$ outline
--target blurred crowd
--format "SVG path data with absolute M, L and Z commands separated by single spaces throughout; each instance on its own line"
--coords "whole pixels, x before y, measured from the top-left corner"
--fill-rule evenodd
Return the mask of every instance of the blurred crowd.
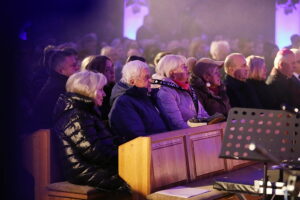
M 89 33 L 81 37 L 79 41 L 66 42 L 59 44 L 49 40 L 34 47 L 30 53 L 24 46 L 21 57 L 23 67 L 26 68 L 21 105 L 24 120 L 27 124 L 20 131 L 25 134 L 29 134 L 39 129 L 51 129 L 51 133 L 58 137 L 61 153 L 64 157 L 66 176 L 69 181 L 76 184 L 86 184 L 108 190 L 128 190 L 128 186 L 117 176 L 117 146 L 134 138 L 147 135 L 197 126 L 217 118 L 224 121 L 232 107 L 269 109 L 281 109 L 282 105 L 292 108 L 300 106 L 300 35 L 295 34 L 291 38 L 291 45 L 280 50 L 276 44 L 262 41 L 261 39 L 253 40 L 241 38 L 227 38 L 221 35 L 216 36 L 210 41 L 204 36 L 164 41 L 160 41 L 158 34 L 146 24 L 137 31 L 137 41 L 126 38 L 116 38 L 111 41 L 100 41 L 95 33 Z

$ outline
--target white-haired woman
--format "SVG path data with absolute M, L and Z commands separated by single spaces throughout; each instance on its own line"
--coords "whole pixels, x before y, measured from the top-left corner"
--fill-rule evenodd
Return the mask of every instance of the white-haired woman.
M 57 138 L 57 143 L 63 147 L 59 148 L 63 156 L 64 167 L 63 169 L 69 182 L 76 184 L 93 186 L 103 190 L 113 191 L 114 190 L 126 190 L 126 184 L 118 177 L 117 166 L 117 145 L 113 142 L 117 138 L 113 138 L 109 132 L 105 128 L 102 122 L 101 115 L 98 109 L 102 102 L 105 95 L 103 88 L 107 81 L 103 74 L 85 70 L 74 74 L 70 76 L 66 84 L 66 94 L 60 95 L 54 111 L 54 126 L 51 133 Z
M 156 106 L 155 91 L 150 89 L 150 77 L 149 66 L 145 63 L 138 60 L 128 62 L 128 63 L 124 65 L 122 72 L 122 76 L 121 81 L 126 84 L 131 86 L 114 102 L 114 104 L 109 115 L 109 121 L 112 129 L 114 133 L 123 137 L 127 141 L 139 136 L 143 136 L 167 131 L 168 130 L 159 111 Z
M 247 80 L 247 84 L 249 84 L 255 91 L 264 109 L 265 108 L 271 108 L 270 103 L 271 105 L 272 99 L 269 97 L 273 95 L 272 94 L 271 95 L 269 89 L 267 86 L 265 82 L 267 77 L 267 69 L 264 58 L 259 56 L 251 55 L 246 58 L 247 65 L 249 66 L 249 75 Z
M 153 84 L 160 84 L 161 86 L 158 92 L 157 97 L 158 105 L 163 114 L 167 120 L 169 128 L 173 130 L 185 128 L 189 127 L 188 123 L 187 125 L 188 120 L 195 118 L 205 118 L 209 117 L 209 116 L 201 104 L 198 100 L 193 90 L 188 83 L 189 76 L 188 71 L 186 64 L 186 57 L 179 55 L 166 55 L 159 61 L 158 66 L 158 73 L 165 78 L 162 80 L 153 80 Z

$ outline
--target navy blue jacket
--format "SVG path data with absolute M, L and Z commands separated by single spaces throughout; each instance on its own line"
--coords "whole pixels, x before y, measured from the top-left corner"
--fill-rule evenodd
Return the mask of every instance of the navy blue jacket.
M 66 84 L 68 77 L 58 73 L 54 71 L 51 71 L 48 79 L 37 97 L 32 109 L 33 111 L 31 118 L 32 127 L 31 128 L 30 132 L 40 129 L 47 129 L 51 128 L 53 124 L 52 119 L 53 111 L 60 94 L 64 94 L 66 90 L 65 91 Z
M 167 131 L 167 128 L 161 116 L 159 111 L 155 105 L 153 92 L 152 96 L 148 96 L 148 92 L 146 88 L 139 88 L 134 86 L 133 88 L 127 89 L 125 93 L 117 99 L 109 115 L 109 119 L 110 125 L 114 133 L 118 135 L 123 137 L 127 141 L 128 141 L 139 136 L 144 136 L 156 133 Z

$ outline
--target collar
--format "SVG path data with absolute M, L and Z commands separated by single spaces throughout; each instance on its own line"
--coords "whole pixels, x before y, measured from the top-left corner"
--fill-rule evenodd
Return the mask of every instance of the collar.
M 300 79 L 300 74 L 299 74 L 295 72 L 293 74 L 299 81 Z
M 189 90 L 190 89 L 190 85 L 188 83 L 184 83 L 179 81 L 173 80 L 177 85 L 186 90 Z

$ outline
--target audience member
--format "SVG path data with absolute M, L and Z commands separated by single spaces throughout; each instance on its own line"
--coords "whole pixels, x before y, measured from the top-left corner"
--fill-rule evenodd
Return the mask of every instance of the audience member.
M 300 49 L 291 49 L 291 50 L 295 55 L 295 70 L 293 74 L 295 78 L 299 81 L 300 81 Z
M 217 61 L 224 61 L 227 55 L 228 56 L 230 52 L 230 46 L 228 42 L 224 40 L 220 40 L 222 41 L 213 41 L 211 44 L 210 48 L 210 52 L 212 59 L 216 60 Z M 221 75 L 221 79 L 224 80 L 225 76 L 225 72 L 223 66 L 223 64 L 220 69 Z
M 119 97 L 115 102 L 113 106 L 109 115 L 109 120 L 111 127 L 115 134 L 123 137 L 127 141 L 139 136 L 143 136 L 156 133 L 167 131 L 167 128 L 156 106 L 155 94 L 150 92 L 150 78 L 149 69 L 148 65 L 144 62 L 137 60 L 126 63 L 124 66 L 122 72 L 122 82 L 123 82 L 130 86 L 130 88 L 126 90 L 124 94 Z
M 294 48 L 296 49 L 300 48 L 300 35 L 296 34 L 292 34 L 294 35 L 291 35 L 290 40 L 291 41 L 291 45 L 287 46 L 286 48 L 290 49 Z
M 162 51 L 158 53 L 157 53 L 154 58 L 153 63 L 154 65 L 153 66 L 149 65 L 149 66 L 154 68 L 151 69 L 150 67 L 150 70 L 152 78 L 157 79 L 159 79 L 159 75 L 158 77 L 156 77 L 157 73 L 157 67 L 158 63 L 162 57 L 164 57 L 166 55 L 173 54 L 169 51 Z
M 98 48 L 98 39 L 96 34 L 94 33 L 89 33 L 85 35 L 84 35 L 79 42 L 78 55 L 79 59 L 81 60 L 88 56 L 97 54 Z
M 222 82 L 220 73 L 219 68 L 220 63 L 216 62 L 215 63 L 212 59 L 210 63 L 199 60 L 197 63 L 195 63 L 191 69 L 191 73 L 190 82 L 191 86 L 193 87 L 198 98 L 209 115 L 213 115 L 216 113 L 220 113 L 227 117 L 230 107 L 231 109 L 228 96 L 227 96 L 225 87 Z
M 269 42 L 265 42 L 263 46 L 263 54 L 265 61 L 267 69 L 267 76 L 269 75 L 274 65 L 274 60 L 278 51 L 279 51 L 279 49 L 277 45 Z
M 230 105 L 233 107 L 257 108 L 263 108 L 259 100 L 255 91 L 251 86 L 246 83 L 248 76 L 248 72 L 249 70 L 245 58 L 242 54 L 238 53 L 232 53 L 226 57 L 224 64 L 224 69 L 226 74 L 224 83 L 227 89 L 227 94 L 230 100 Z
M 238 43 L 238 52 L 242 54 L 246 57 L 247 57 L 253 54 L 254 52 L 254 42 L 249 39 L 241 38 L 239 38 Z
M 267 70 L 265 62 L 263 57 L 251 55 L 246 58 L 247 66 L 249 66 L 249 75 L 246 83 L 253 87 L 256 93 L 258 98 L 262 104 L 263 108 L 272 108 L 270 104 L 271 100 L 272 101 L 270 92 L 265 82 L 267 77 Z
M 228 56 L 230 52 L 230 47 L 228 42 L 224 40 L 220 40 L 222 41 L 212 41 L 210 48 L 210 52 L 212 59 L 219 61 L 224 61 L 227 55 Z
M 144 48 L 146 48 L 144 47 L 150 44 L 153 44 L 155 40 L 159 39 L 159 35 L 156 32 L 154 26 L 153 19 L 150 15 L 146 15 L 143 20 L 143 24 L 137 31 L 136 35 L 136 39 L 141 47 Z
M 192 68 L 196 65 L 197 61 L 198 60 L 194 57 L 189 57 L 188 59 L 187 57 L 186 64 L 188 69 L 188 73 L 191 74 L 192 72 Z
M 31 83 L 31 91 L 32 99 L 35 100 L 41 89 L 44 85 L 48 78 L 49 74 L 50 66 L 49 66 L 52 56 L 55 52 L 55 46 L 51 45 L 49 45 L 44 48 L 42 62 L 41 60 L 40 67 L 38 67 L 37 71 L 34 72 L 33 77 Z
M 189 57 L 196 57 L 194 58 L 199 59 L 203 57 L 207 57 L 208 55 L 208 49 L 204 40 L 200 38 L 194 38 L 191 42 L 189 47 L 188 54 Z
M 102 73 L 106 78 L 108 83 L 104 86 L 104 90 L 106 95 L 103 100 L 102 106 L 100 108 L 103 120 L 108 120 L 108 114 L 111 108 L 110 104 L 109 102 L 113 86 L 115 85 L 115 82 L 114 67 L 112 62 L 108 57 L 104 56 L 99 55 L 95 56 L 91 56 L 87 57 L 83 60 L 81 67 L 81 71 L 85 69 L 90 71 Z
M 167 121 L 168 125 L 172 130 L 185 128 L 189 127 L 187 123 L 189 119 L 196 118 L 201 119 L 205 118 L 209 116 L 201 104 L 197 99 L 197 97 L 194 91 L 188 83 L 189 76 L 187 67 L 185 63 L 187 59 L 183 56 L 177 55 L 165 55 L 159 62 L 158 65 L 159 73 L 164 77 L 162 81 L 157 79 L 153 80 L 153 84 L 160 84 L 161 86 L 159 90 L 157 95 L 158 99 L 158 105 L 164 116 Z
M 136 56 L 132 55 L 134 56 L 129 56 L 126 61 L 126 63 L 130 62 L 131 61 L 138 60 L 146 63 L 146 59 L 144 57 L 138 56 Z
M 55 105 L 58 98 L 61 93 L 65 93 L 65 88 L 66 82 L 69 76 L 70 76 L 74 73 L 79 70 L 79 66 L 77 64 L 77 58 L 76 51 L 71 49 L 66 49 L 64 50 L 57 50 L 53 55 L 51 60 L 49 76 L 45 84 L 38 95 L 33 107 L 32 120 L 34 130 L 41 129 L 47 129 L 52 127 L 52 118 L 51 118 L 53 111 Z
M 98 106 L 101 106 L 105 95 L 103 88 L 107 81 L 104 75 L 85 70 L 74 74 L 70 76 L 66 84 L 66 89 L 67 93 L 60 96 L 55 107 L 54 114 L 54 125 L 50 132 L 56 137 L 61 148 L 58 148 L 63 158 L 65 175 L 68 181 L 74 184 L 85 185 L 96 187 L 101 190 L 108 191 L 127 191 L 128 187 L 122 179 L 118 177 L 118 146 L 113 142 L 117 140 L 105 128 L 102 122 L 101 115 Z
M 277 54 L 274 61 L 274 66 L 269 76 L 268 77 L 266 82 L 269 87 L 271 91 L 273 96 L 271 104 L 273 109 L 281 109 L 282 104 L 286 104 L 289 106 L 295 106 L 297 105 L 293 105 L 292 96 L 296 94 L 293 94 L 291 78 L 292 78 L 295 68 L 295 57 L 294 53 L 290 50 L 286 48 L 281 50 L 277 53 Z
M 116 48 L 115 48 L 111 46 L 106 46 L 101 49 L 100 55 L 108 57 L 113 62 L 115 69 L 115 77 L 116 81 L 119 81 L 121 77 L 121 73 L 123 65 L 121 59 L 119 58 L 121 58 Z
M 295 55 L 295 70 L 291 79 L 293 88 L 292 87 L 293 94 L 292 98 L 293 104 L 295 107 L 300 108 L 300 74 L 300 48 L 298 49 L 291 49 Z

